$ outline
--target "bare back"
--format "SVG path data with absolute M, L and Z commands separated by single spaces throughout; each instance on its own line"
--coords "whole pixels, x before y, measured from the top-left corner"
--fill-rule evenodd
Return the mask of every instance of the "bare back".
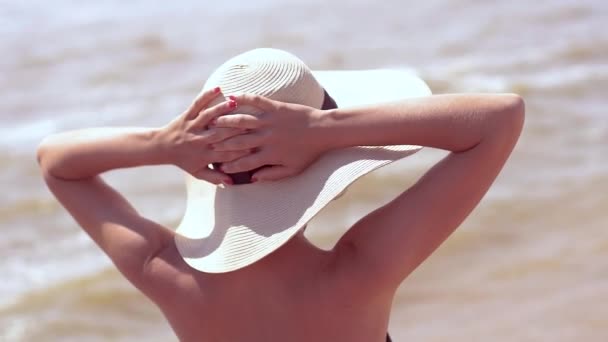
M 364 342 L 385 341 L 392 298 L 392 291 L 357 288 L 357 284 L 342 277 L 335 264 L 336 252 L 320 250 L 311 244 L 300 234 L 283 247 L 256 264 L 234 272 L 219 274 L 202 273 L 191 268 L 182 260 L 174 246 L 168 247 L 148 266 L 149 288 L 142 289 L 161 309 L 182 342 L 197 341 L 342 341 Z

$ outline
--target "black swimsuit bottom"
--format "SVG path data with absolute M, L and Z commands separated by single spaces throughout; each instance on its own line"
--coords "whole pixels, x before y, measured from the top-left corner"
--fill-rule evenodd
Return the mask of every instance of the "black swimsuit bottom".
M 392 340 L 389 334 L 387 332 L 386 341 L 387 342 L 392 342 Z

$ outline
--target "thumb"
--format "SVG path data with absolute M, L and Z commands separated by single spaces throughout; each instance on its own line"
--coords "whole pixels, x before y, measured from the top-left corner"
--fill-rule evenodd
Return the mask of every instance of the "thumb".
M 252 179 L 254 179 L 257 181 L 275 181 L 295 175 L 296 171 L 291 168 L 284 166 L 279 165 L 277 166 L 273 166 L 265 167 L 260 170 L 256 172 L 252 175 Z

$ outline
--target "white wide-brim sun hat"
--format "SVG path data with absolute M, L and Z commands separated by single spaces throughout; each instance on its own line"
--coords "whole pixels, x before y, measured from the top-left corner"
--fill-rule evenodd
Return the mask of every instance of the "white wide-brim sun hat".
M 370 172 L 419 151 L 421 146 L 399 145 L 395 146 L 369 146 L 353 147 L 330 151 L 322 156 L 299 175 L 273 182 L 265 182 L 224 187 L 208 183 L 189 176 L 187 180 L 187 204 L 185 214 L 176 231 L 175 241 L 179 252 L 187 264 L 200 271 L 211 273 L 229 272 L 248 266 L 273 252 L 289 240 L 329 203 L 359 178 Z M 219 86 L 225 95 L 249 93 L 265 96 L 274 100 L 301 104 L 317 108 L 323 105 L 325 91 L 334 99 L 339 108 L 394 101 L 410 97 L 419 97 L 431 95 L 430 88 L 419 78 L 408 70 L 391 69 L 356 71 L 311 71 L 300 59 L 285 51 L 267 48 L 248 51 L 231 59 L 218 68 L 207 81 L 203 90 Z M 255 109 L 239 107 L 237 112 L 259 114 Z

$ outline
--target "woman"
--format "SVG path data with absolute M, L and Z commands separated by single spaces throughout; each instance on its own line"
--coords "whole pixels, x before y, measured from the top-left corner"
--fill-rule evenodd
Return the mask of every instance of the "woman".
M 393 295 L 403 280 L 459 226 L 482 198 L 505 163 L 520 134 L 525 119 L 522 98 L 509 94 L 444 95 L 409 98 L 387 103 L 347 106 L 335 93 L 349 87 L 361 97 L 385 90 L 370 82 L 355 84 L 347 80 L 332 89 L 294 56 L 279 50 L 257 49 L 235 57 L 216 70 L 190 108 L 162 128 L 97 128 L 53 135 L 42 141 L 37 154 L 46 183 L 61 203 L 107 255 L 127 279 L 159 306 L 181 341 L 388 341 L 387 328 Z M 303 234 L 307 222 L 360 176 L 417 151 L 422 145 L 451 151 L 413 186 L 351 227 L 331 251 L 322 250 L 311 244 Z M 118 192 L 102 181 L 100 174 L 111 169 L 161 164 L 174 164 L 189 173 L 187 212 L 176 232 L 140 216 Z

